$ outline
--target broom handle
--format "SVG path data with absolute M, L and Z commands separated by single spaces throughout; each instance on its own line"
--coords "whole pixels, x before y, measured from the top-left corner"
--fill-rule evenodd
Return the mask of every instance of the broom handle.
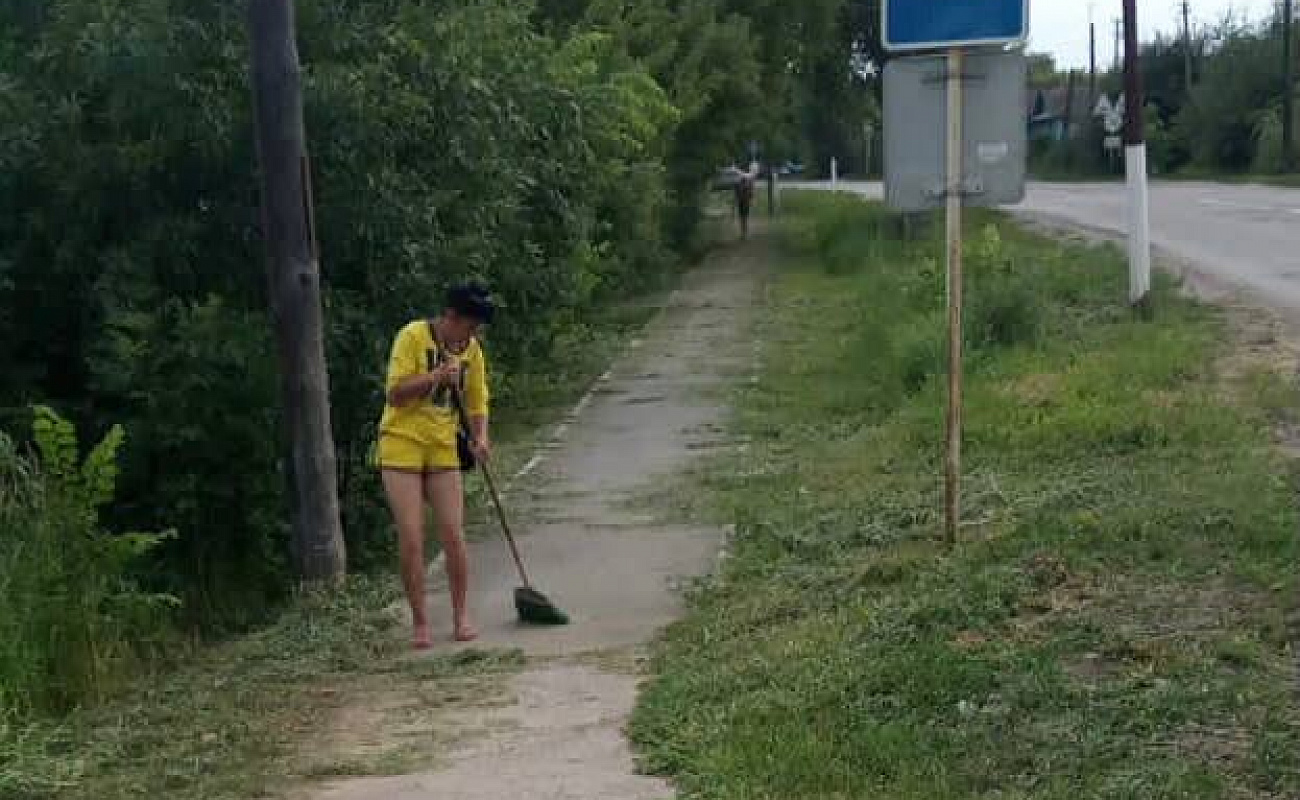
M 479 459 L 481 469 L 501 526 L 522 583 L 525 588 L 532 588 L 525 567 L 498 491 L 491 468 L 485 459 Z M 472 426 L 459 385 L 454 384 L 449 387 L 450 393 L 461 428 L 469 436 L 472 432 Z M 433 321 L 429 320 L 427 324 L 430 335 L 438 349 L 440 359 L 445 350 Z
M 480 468 L 501 524 L 503 531 L 516 566 L 522 583 L 525 588 L 532 588 L 528 577 L 515 539 L 509 525 L 504 507 L 497 489 L 491 468 L 486 460 L 481 460 Z
M 514 536 L 511 530 L 508 520 L 491 468 L 486 459 L 479 459 L 481 471 L 488 489 L 499 520 L 522 583 L 525 588 L 532 588 Z M 462 429 L 469 435 L 472 428 L 459 386 L 451 385 L 450 392 Z

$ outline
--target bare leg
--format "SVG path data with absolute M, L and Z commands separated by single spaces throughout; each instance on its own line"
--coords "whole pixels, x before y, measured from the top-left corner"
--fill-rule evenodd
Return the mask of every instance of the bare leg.
M 444 553 L 452 603 L 454 635 L 457 641 L 471 641 L 477 638 L 477 633 L 470 621 L 467 606 L 467 598 L 469 578 L 468 557 L 463 532 L 464 509 L 462 475 L 458 470 L 443 470 L 429 473 L 425 479 L 425 498 L 434 509 L 437 520 L 437 530 Z
M 401 576 L 412 615 L 413 627 L 412 645 L 417 649 L 427 649 L 433 642 L 428 620 L 425 590 L 424 533 L 424 515 L 423 478 L 422 474 L 392 470 L 382 470 L 382 479 L 399 535 L 399 555 Z

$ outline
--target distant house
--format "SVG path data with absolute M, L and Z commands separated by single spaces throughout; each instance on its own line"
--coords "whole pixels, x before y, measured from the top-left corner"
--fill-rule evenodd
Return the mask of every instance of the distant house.
M 1086 86 L 1075 86 L 1072 99 L 1066 87 L 1030 88 L 1026 96 L 1026 109 L 1029 139 L 1037 140 L 1063 141 L 1067 135 L 1066 129 L 1067 121 L 1071 128 L 1070 135 L 1078 135 L 1090 118 L 1093 105 L 1089 97 Z M 1067 99 L 1073 107 L 1070 114 L 1066 114 Z

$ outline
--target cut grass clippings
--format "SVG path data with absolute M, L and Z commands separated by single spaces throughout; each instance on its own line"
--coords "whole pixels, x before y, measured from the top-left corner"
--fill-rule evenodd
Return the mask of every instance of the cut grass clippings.
M 519 652 L 469 651 L 428 658 L 407 657 L 406 626 L 387 610 L 394 594 L 390 583 L 355 578 L 348 590 L 330 596 L 304 597 L 267 630 L 209 651 L 192 664 L 147 681 L 106 705 L 72 713 L 62 720 L 26 722 L 21 728 L 0 729 L 0 797 L 12 800 L 137 800 L 142 797 L 175 800 L 252 800 L 302 780 L 342 774 L 386 774 L 412 758 L 426 763 L 441 749 L 448 732 L 439 730 L 433 718 L 438 709 L 500 696 L 507 680 L 524 665 Z M 347 707 L 387 706 L 374 731 L 334 731 L 338 714 Z M 335 738 L 367 734 L 395 739 L 358 757 L 339 746 Z M 426 722 L 421 727 L 400 726 L 402 716 L 417 712 Z M 403 728 L 399 741 L 380 725 Z M 413 707 L 391 705 L 394 698 L 405 698 Z
M 1300 727 L 1287 611 L 1293 609 L 1297 519 L 1293 469 L 1270 441 L 1278 400 L 1279 380 L 1249 380 L 1224 392 L 1229 325 L 1218 312 L 1180 298 L 1169 281 L 1158 281 L 1156 321 L 1140 322 L 1124 304 L 1126 270 L 1118 250 L 1036 238 L 996 215 L 974 215 L 968 235 L 965 523 L 955 552 L 940 545 L 944 390 L 944 273 L 936 235 L 902 243 L 882 208 L 839 195 L 792 195 L 780 240 L 782 259 L 766 298 L 762 377 L 741 393 L 735 426 L 747 449 L 699 475 L 694 501 L 737 528 L 723 572 L 694 594 L 690 616 L 667 633 L 631 729 L 648 771 L 675 778 L 684 797 L 726 800 L 1025 798 L 1053 799 L 1292 798 L 1300 795 Z

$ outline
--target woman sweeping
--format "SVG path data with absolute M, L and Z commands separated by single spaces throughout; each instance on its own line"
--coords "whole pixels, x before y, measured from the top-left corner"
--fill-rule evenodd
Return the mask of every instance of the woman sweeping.
M 476 333 L 493 318 L 494 304 L 486 290 L 465 284 L 449 290 L 442 313 L 434 319 L 413 321 L 402 329 L 394 340 L 386 381 L 386 403 L 380 425 L 378 461 L 385 490 L 398 532 L 401 575 L 413 618 L 413 647 L 424 650 L 433 645 L 425 592 L 424 530 L 427 506 L 433 509 L 440 542 L 445 554 L 453 614 L 453 637 L 461 643 L 477 638 L 467 607 L 468 561 L 463 529 L 464 508 L 462 470 L 470 456 L 484 461 L 489 455 L 487 366 Z M 461 392 L 469 416 L 471 430 L 461 432 L 451 392 Z

